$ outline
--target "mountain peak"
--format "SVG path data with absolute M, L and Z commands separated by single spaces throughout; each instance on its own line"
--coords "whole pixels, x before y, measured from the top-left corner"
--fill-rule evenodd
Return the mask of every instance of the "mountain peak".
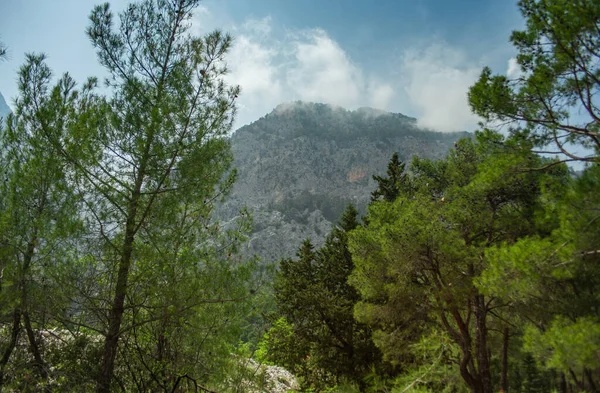
M 343 116 L 353 115 L 359 115 L 365 118 L 372 118 L 382 116 L 393 116 L 407 121 L 416 123 L 416 119 L 405 115 L 401 113 L 396 113 L 376 108 L 364 106 L 353 110 L 349 110 L 340 106 L 322 103 L 306 101 L 292 101 L 279 104 L 272 112 L 267 115 L 288 115 L 292 113 L 317 114 L 323 115 L 326 114 L 339 114 Z
M 330 104 L 298 100 L 296 101 L 285 102 L 278 105 L 271 113 L 283 113 L 291 111 L 313 111 L 317 110 L 326 111 L 347 111 L 342 107 Z

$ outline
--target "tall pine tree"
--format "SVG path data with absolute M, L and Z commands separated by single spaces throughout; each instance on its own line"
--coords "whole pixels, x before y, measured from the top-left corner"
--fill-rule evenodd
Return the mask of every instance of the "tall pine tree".
M 371 201 L 384 200 L 384 201 L 391 202 L 401 195 L 402 192 L 408 190 L 407 179 L 408 181 L 407 175 L 405 172 L 405 164 L 399 160 L 399 156 L 397 152 L 394 152 L 387 168 L 387 177 L 383 177 L 378 175 L 373 175 L 373 179 L 378 183 L 378 188 L 371 193 Z

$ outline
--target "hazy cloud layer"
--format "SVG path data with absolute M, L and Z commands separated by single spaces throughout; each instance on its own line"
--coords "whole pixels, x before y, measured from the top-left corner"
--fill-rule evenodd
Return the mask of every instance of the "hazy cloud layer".
M 229 83 L 239 84 L 242 89 L 236 126 L 247 124 L 266 114 L 279 104 L 297 100 L 321 102 L 353 109 L 363 106 L 367 106 L 417 117 L 421 126 L 441 131 L 473 130 L 478 120 L 470 111 L 467 101 L 467 91 L 477 78 L 481 69 L 480 65 L 469 64 L 463 53 L 440 42 L 430 43 L 427 47 L 406 49 L 399 58 L 392 63 L 392 57 L 381 59 L 382 69 L 364 69 L 351 59 L 343 48 L 322 29 L 310 29 L 298 31 L 276 31 L 274 21 L 268 18 L 252 19 L 232 29 L 236 41 L 228 59 L 231 72 L 227 78 Z M 387 75 L 383 69 L 395 69 L 393 74 Z

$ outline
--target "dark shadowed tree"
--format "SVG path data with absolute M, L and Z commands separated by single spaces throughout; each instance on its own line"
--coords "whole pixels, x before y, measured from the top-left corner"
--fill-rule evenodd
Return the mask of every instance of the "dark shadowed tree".
M 373 175 L 373 179 L 378 183 L 378 188 L 371 193 L 371 201 L 383 200 L 389 202 L 393 201 L 404 191 L 408 191 L 408 183 L 407 185 L 408 178 L 405 172 L 405 163 L 401 162 L 396 151 L 392 156 L 387 168 L 387 177 Z
M 348 249 L 347 233 L 358 226 L 356 209 L 350 204 L 343 214 L 338 224 L 327 237 L 325 244 L 321 249 L 314 251 L 310 242 L 306 241 L 299 250 L 296 259 L 282 260 L 275 282 L 275 294 L 277 302 L 278 315 L 284 318 L 291 326 L 292 338 L 297 344 L 295 348 L 303 352 L 292 358 L 285 356 L 275 341 L 270 356 L 276 362 L 279 358 L 286 359 L 290 368 L 302 376 L 304 385 L 321 388 L 346 381 L 355 383 L 364 388 L 363 380 L 372 367 L 381 365 L 381 358 L 379 352 L 372 342 L 370 328 L 354 320 L 353 309 L 359 298 L 358 292 L 348 284 L 347 280 L 354 267 L 353 261 Z M 291 348 L 288 342 L 284 347 Z M 286 342 L 279 340 L 280 345 Z

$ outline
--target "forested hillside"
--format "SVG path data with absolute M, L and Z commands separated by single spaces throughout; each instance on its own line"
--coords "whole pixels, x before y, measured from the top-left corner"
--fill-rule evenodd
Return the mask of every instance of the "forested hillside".
M 234 217 L 241 207 L 247 206 L 254 219 L 254 229 L 244 250 L 247 255 L 257 254 L 267 262 L 294 255 L 297 247 L 307 238 L 314 239 L 316 245 L 321 245 L 327 233 L 349 203 L 353 203 L 363 214 L 375 183 L 371 175 L 383 171 L 393 153 L 398 152 L 402 159 L 409 160 L 413 157 L 442 158 L 457 141 L 468 133 L 441 133 L 418 128 L 416 120 L 403 115 L 363 108 L 353 111 L 324 104 L 296 102 L 281 105 L 264 117 L 236 131 L 231 140 L 235 166 L 238 171 L 238 178 L 221 212 L 224 219 Z
M 0 95 L 0 209 L 0 392 L 126 392 L 283 393 L 288 391 L 360 393 L 597 393 L 600 388 L 600 46 L 600 3 L 595 0 L 522 0 L 517 4 L 525 24 L 509 38 L 517 54 L 508 73 L 498 73 L 485 66 L 464 97 L 481 122 L 475 133 L 441 133 L 421 128 L 415 118 L 371 108 L 348 110 L 332 105 L 299 101 L 280 105 L 267 115 L 233 132 L 242 89 L 228 78 L 227 57 L 236 41 L 220 29 L 200 36 L 194 24 L 196 14 L 209 15 L 198 0 L 140 0 L 114 14 L 109 3 L 92 8 L 85 33 L 106 76 L 80 80 L 51 66 L 45 53 L 27 53 L 15 76 L 18 89 L 11 112 Z M 340 52 L 319 33 L 330 54 Z M 304 45 L 296 55 L 313 61 Z M 7 47 L 0 41 L 0 61 L 7 58 Z M 263 35 L 269 29 L 262 23 L 256 29 Z M 348 80 L 334 78 L 340 90 Z

